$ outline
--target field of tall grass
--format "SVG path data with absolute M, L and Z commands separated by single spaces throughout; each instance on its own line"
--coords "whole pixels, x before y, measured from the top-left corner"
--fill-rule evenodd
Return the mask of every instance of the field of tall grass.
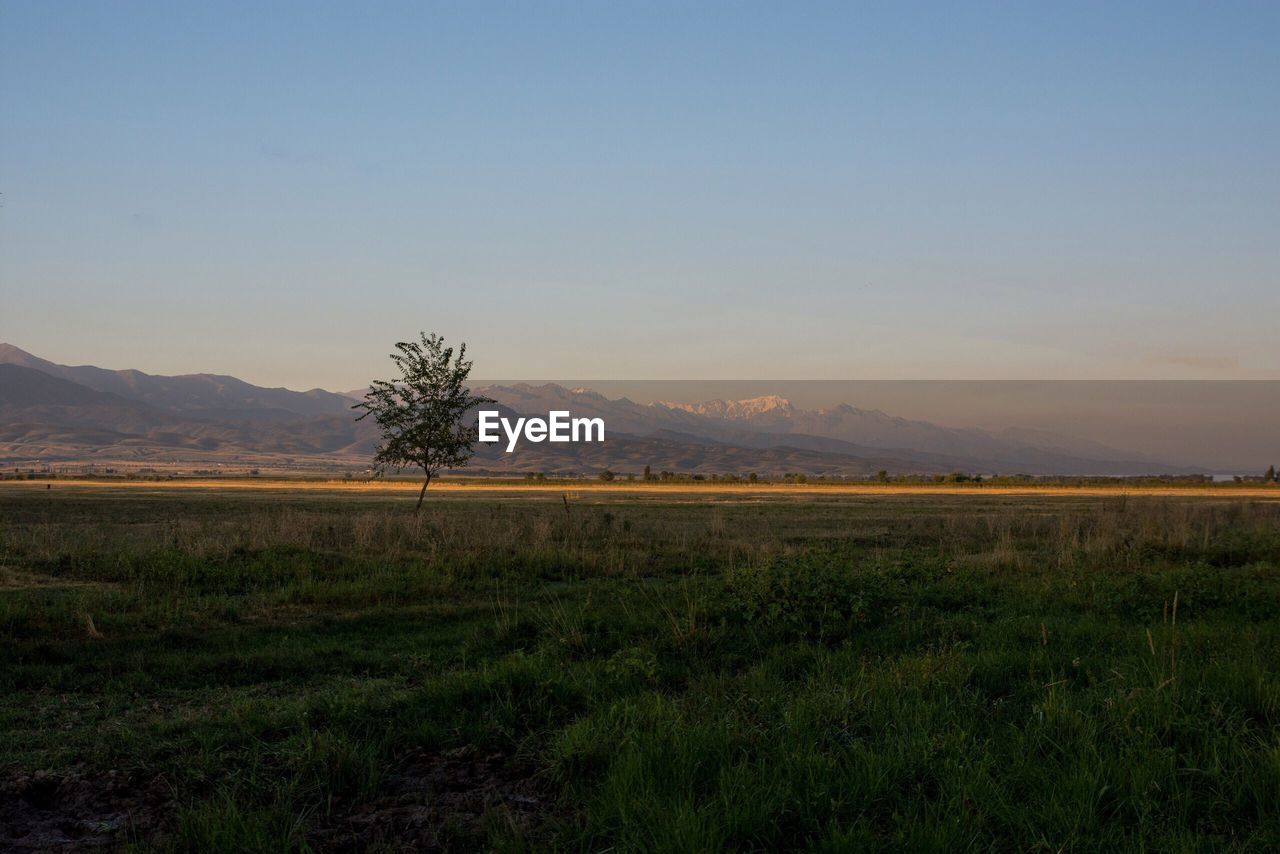
M 86 488 L 0 491 L 0 849 L 43 841 L 157 850 L 822 850 L 1280 850 L 1280 503 L 1246 499 L 974 495 L 816 496 L 558 495 L 436 497 L 415 517 L 405 499 L 377 495 L 130 492 Z

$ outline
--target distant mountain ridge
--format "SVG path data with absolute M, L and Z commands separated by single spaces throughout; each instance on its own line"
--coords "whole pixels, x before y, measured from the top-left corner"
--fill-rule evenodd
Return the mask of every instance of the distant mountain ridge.
M 654 405 L 723 421 L 742 422 L 752 429 L 769 434 L 804 435 L 830 438 L 874 448 L 910 448 L 931 453 L 971 455 L 1018 462 L 1045 453 L 1067 456 L 1084 456 L 1101 460 L 1155 462 L 1141 455 L 1043 431 L 1008 429 L 995 433 L 969 428 L 950 428 L 924 421 L 904 419 L 876 410 L 862 409 L 843 403 L 830 408 L 803 411 L 781 396 L 765 396 L 737 401 L 715 400 L 699 404 L 661 402 Z
M 332 415 L 347 411 L 352 403 L 347 396 L 319 389 L 303 391 L 255 386 L 233 377 L 206 373 L 174 376 L 157 376 L 134 370 L 110 370 L 92 366 L 64 366 L 47 361 L 9 344 L 0 344 L 0 364 L 12 364 L 34 369 L 99 391 L 112 393 L 165 408 L 186 411 L 218 410 L 230 412 L 276 410 L 297 415 Z
M 764 396 L 741 400 L 715 400 L 697 404 L 662 402 L 641 405 L 624 397 L 614 400 L 587 389 L 567 389 L 556 384 L 489 385 L 478 391 L 521 413 L 534 413 L 560 409 L 604 419 L 611 430 L 647 437 L 664 431 L 744 447 L 767 448 L 782 447 L 865 458 L 890 456 L 900 465 L 907 460 L 918 471 L 1019 472 L 1033 474 L 1108 474 L 1189 473 L 1197 471 L 1094 443 L 1082 442 L 1040 431 L 1026 431 L 1035 437 L 1032 442 L 1017 434 L 1001 435 L 975 429 L 950 428 L 923 421 L 914 421 L 842 404 L 827 409 L 803 410 L 781 396 Z
M 486 386 L 475 391 L 494 399 L 505 415 L 541 416 L 551 410 L 567 410 L 579 417 L 601 417 L 607 425 L 604 444 L 522 444 L 510 455 L 497 446 L 478 444 L 475 467 L 493 471 L 567 473 L 652 469 L 689 472 L 737 472 L 869 475 L 882 469 L 897 473 L 990 472 L 1040 474 L 1110 474 L 1189 473 L 1193 470 L 1040 431 L 991 432 L 951 428 L 844 405 L 805 411 L 781 396 L 690 403 L 643 403 L 549 383 Z M 371 421 L 356 422 L 351 407 L 359 392 L 340 394 L 318 389 L 303 392 L 255 386 L 233 377 L 210 374 L 158 376 L 136 371 L 58 365 L 6 344 L 0 344 L 0 460 L 138 460 L 275 464 L 315 468 L 365 468 L 378 438 Z
M 726 400 L 720 399 L 697 404 L 677 403 L 664 401 L 654 404 L 669 409 L 683 411 L 709 418 L 730 419 L 747 419 L 769 413 L 780 413 L 790 416 L 796 409 L 785 397 L 770 395 L 740 400 Z

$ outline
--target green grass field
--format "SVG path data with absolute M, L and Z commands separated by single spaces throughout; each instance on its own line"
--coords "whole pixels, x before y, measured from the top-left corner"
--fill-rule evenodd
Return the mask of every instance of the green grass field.
M 64 845 L 195 851 L 372 850 L 897 850 L 1140 851 L 1280 851 L 1280 503 L 1253 498 L 1036 495 L 645 494 L 440 494 L 415 518 L 409 496 L 331 492 L 115 490 L 57 484 L 52 490 L 0 487 L 0 849 Z

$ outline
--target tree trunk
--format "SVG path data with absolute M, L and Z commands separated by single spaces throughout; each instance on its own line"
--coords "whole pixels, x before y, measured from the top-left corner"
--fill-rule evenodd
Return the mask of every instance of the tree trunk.
M 417 503 L 415 507 L 415 514 L 420 511 L 428 487 L 431 479 L 430 473 L 428 473 L 425 478 L 422 488 L 421 488 Z

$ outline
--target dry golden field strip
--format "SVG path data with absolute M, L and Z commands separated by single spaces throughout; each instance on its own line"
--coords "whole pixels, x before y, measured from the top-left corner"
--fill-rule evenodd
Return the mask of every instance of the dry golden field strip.
M 558 481 L 522 483 L 504 479 L 473 478 L 436 481 L 429 489 L 428 498 L 444 493 L 455 495 L 471 493 L 495 496 L 502 494 L 558 495 L 566 493 L 624 497 L 628 495 L 785 496 L 793 497 L 846 495 L 855 496 L 929 496 L 1071 496 L 1082 497 L 1129 496 L 1223 499 L 1280 500 L 1280 486 L 1232 484 L 1175 486 L 1171 485 L 1014 485 L 831 483 L 727 483 L 709 482 L 687 483 Z M 255 490 L 286 492 L 381 493 L 417 496 L 421 481 L 394 479 L 366 481 L 270 478 L 194 478 L 155 480 L 101 478 L 0 481 L 0 489 L 19 494 L 27 491 L 72 490 L 81 492 L 118 489 L 155 492 L 190 490 Z

